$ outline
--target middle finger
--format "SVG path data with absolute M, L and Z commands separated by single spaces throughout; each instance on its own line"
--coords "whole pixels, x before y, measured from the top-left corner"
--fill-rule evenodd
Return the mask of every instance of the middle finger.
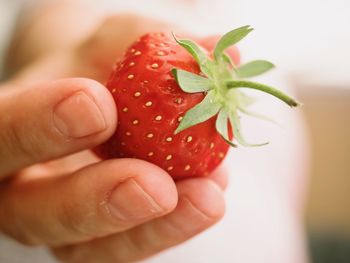
M 76 262 L 93 263 L 102 262 L 106 263 L 111 262 L 134 262 L 151 256 L 163 250 L 179 244 L 185 241 L 206 229 L 215 223 L 223 216 L 225 208 L 223 193 L 216 183 L 207 178 L 197 178 L 193 179 L 186 179 L 177 183 L 179 198 L 178 204 L 175 210 L 169 214 L 124 232 L 116 234 L 100 239 L 78 245 L 67 246 L 62 248 L 55 249 L 54 252 L 58 257 L 66 262 Z

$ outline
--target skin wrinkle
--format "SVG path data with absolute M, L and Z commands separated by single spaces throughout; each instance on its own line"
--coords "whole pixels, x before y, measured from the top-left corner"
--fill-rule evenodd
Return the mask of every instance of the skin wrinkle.
M 121 250 L 125 253 L 120 253 L 120 251 L 117 252 L 115 259 L 117 259 L 118 262 L 126 262 L 126 260 L 124 259 L 128 258 L 128 255 L 132 254 L 133 251 L 138 251 L 143 247 L 139 246 L 140 242 L 134 242 L 131 237 L 131 235 L 128 235 L 124 232 L 125 233 L 121 233 L 121 241 L 124 245 L 123 248 L 125 249 Z M 130 259 L 130 256 L 129 257 Z
M 17 148 L 12 146 L 15 145 L 15 139 L 11 136 L 8 135 L 11 134 L 12 128 L 13 130 L 12 125 L 7 125 L 7 127 L 9 127 L 7 132 L 5 131 L 0 133 L 0 139 L 1 143 L 3 143 L 5 147 L 0 147 L 3 149 L 5 148 L 9 150 L 11 154 L 14 154 L 16 150 L 14 149 Z M 2 155 L 3 156 L 10 154 L 7 152 L 0 151 L 0 159 Z M 4 176 L 1 172 L 0 174 L 0 177 Z M 5 175 L 7 175 L 6 172 Z
M 85 222 L 85 219 L 87 222 L 85 215 L 83 220 L 81 215 L 76 216 L 77 213 L 75 213 L 75 216 L 72 216 L 72 210 L 75 210 L 75 204 L 71 204 L 68 202 L 64 202 L 61 206 L 60 208 L 56 208 L 56 211 L 60 211 L 56 213 L 60 219 L 59 221 L 61 224 L 64 230 L 69 230 L 69 233 L 77 234 L 79 237 L 83 237 L 88 241 L 92 239 L 92 238 L 89 232 L 84 230 L 84 227 L 81 227 L 81 221 Z M 56 244 L 59 245 L 63 245 L 61 244 Z
M 163 241 L 160 243 L 154 243 L 155 242 L 149 232 L 154 233 L 156 238 L 158 234 L 156 228 L 152 228 L 150 231 L 146 231 L 154 225 L 149 225 L 146 229 L 142 229 L 141 236 L 147 234 L 150 238 L 154 245 L 151 250 L 143 238 L 140 242 L 134 235 L 126 235 L 126 232 L 120 233 L 119 237 L 122 239 L 117 243 L 121 243 L 124 245 L 122 250 L 118 250 L 113 259 L 117 262 L 129 262 L 127 259 L 133 258 L 132 262 L 136 261 L 143 258 L 146 258 L 159 251 L 167 247 L 182 241 L 188 239 L 188 233 L 184 233 L 181 227 L 174 225 L 172 221 L 167 220 L 163 220 L 160 224 L 164 224 L 172 230 L 164 232 L 168 233 L 172 232 L 176 233 L 177 238 L 171 240 L 171 242 L 165 243 Z M 207 222 L 206 226 L 216 221 L 216 220 L 208 216 L 191 202 L 189 198 L 185 196 L 180 199 L 185 202 L 202 220 L 202 222 Z M 135 251 L 137 251 L 141 254 L 134 257 L 130 256 L 135 254 Z M 197 228 L 189 235 L 193 236 L 198 230 Z M 157 220 L 152 224 L 157 224 Z M 172 239 L 167 238 L 168 241 Z
M 64 260 L 68 260 L 68 262 L 97 262 L 92 259 L 90 255 L 91 251 L 89 246 L 85 246 L 81 247 L 78 245 L 68 245 L 60 248 L 54 249 L 52 250 L 58 258 Z M 124 260 L 131 257 L 127 256 L 131 253 L 129 252 L 135 251 L 136 245 L 132 240 L 129 235 L 125 234 L 128 232 L 122 232 L 118 234 L 120 241 L 123 245 L 122 249 L 117 249 L 111 250 L 112 254 L 110 255 L 103 255 L 103 258 L 98 258 L 104 262 L 132 262 L 129 260 Z M 99 242 L 99 239 L 91 242 Z
M 10 132 L 8 133 L 11 135 L 7 136 L 6 137 L 5 142 L 8 141 L 10 141 L 9 145 L 9 149 L 14 149 L 14 152 L 18 152 L 23 154 L 25 158 L 29 159 L 28 160 L 32 158 L 32 154 L 31 150 L 28 149 L 31 147 L 26 147 L 27 143 L 23 141 L 23 135 L 22 137 L 19 133 L 20 128 L 13 125 L 13 122 L 10 122 L 9 126 L 8 124 L 7 126 Z
M 64 211 L 63 215 L 63 219 L 68 219 L 66 223 L 68 223 L 68 227 L 71 225 L 70 229 L 76 230 L 76 232 L 81 234 L 87 238 L 85 242 L 93 239 L 99 237 L 91 233 L 91 226 L 91 222 L 95 224 L 94 220 L 87 219 L 89 216 L 93 219 L 99 217 L 100 212 L 101 212 L 100 208 L 99 203 L 93 201 L 98 199 L 98 193 L 94 193 L 92 199 L 84 203 L 84 207 L 75 201 L 78 200 L 82 200 L 82 199 L 74 197 L 75 203 L 73 203 L 69 200 L 67 200 L 63 204 Z M 71 180 L 71 185 L 81 186 L 84 182 L 79 171 L 76 171 L 73 176 L 67 175 L 69 180 Z M 83 207 L 83 209 L 76 209 L 77 206 Z M 80 228 L 81 223 L 82 222 L 86 223 Z M 59 179 L 63 184 L 64 179 Z M 59 216 L 62 213 L 57 212 Z M 57 211 L 59 211 L 59 207 L 57 207 Z M 70 191 L 69 193 L 76 194 Z M 75 211 L 73 213 L 68 211 Z M 61 246 L 65 244 L 59 244 Z M 92 166 L 93 164 L 88 165 Z M 66 227 L 63 229 L 67 229 Z
M 141 251 L 145 253 L 140 256 L 135 258 L 146 258 L 168 246 L 175 244 L 184 240 L 188 239 L 188 233 L 184 233 L 181 227 L 174 225 L 172 221 L 167 220 L 163 220 L 161 224 L 164 224 L 172 230 L 164 232 L 169 233 L 175 233 L 178 238 L 174 239 L 170 242 L 168 244 L 163 242 L 155 244 L 155 240 L 151 236 L 150 240 L 155 246 L 150 250 L 148 246 L 144 242 L 137 240 L 132 239 L 133 235 L 128 235 L 122 234 L 123 240 L 126 241 L 127 246 L 129 249 L 129 256 L 124 256 L 120 257 L 123 259 L 130 257 L 131 252 L 136 251 Z M 217 220 L 208 216 L 190 201 L 188 197 L 184 196 L 179 199 L 183 201 L 195 212 L 195 214 L 200 216 L 203 222 L 207 222 L 206 225 L 211 224 Z M 153 226 L 152 224 L 145 229 L 143 229 L 142 234 L 146 234 L 150 237 L 150 232 L 154 234 L 156 238 L 158 234 L 154 228 L 148 229 Z M 191 235 L 192 237 L 199 229 L 195 229 Z M 157 220 L 153 222 L 157 225 Z M 171 240 L 170 238 L 166 240 Z

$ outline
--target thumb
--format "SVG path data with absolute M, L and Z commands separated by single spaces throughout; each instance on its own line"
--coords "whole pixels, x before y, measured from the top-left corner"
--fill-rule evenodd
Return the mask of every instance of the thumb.
M 0 177 L 12 173 L 21 168 L 38 162 L 51 160 L 60 157 L 85 149 L 91 148 L 103 142 L 114 132 L 116 125 L 116 108 L 112 97 L 105 87 L 94 81 L 86 79 L 63 79 L 34 86 L 21 88 L 8 88 L 0 92 Z

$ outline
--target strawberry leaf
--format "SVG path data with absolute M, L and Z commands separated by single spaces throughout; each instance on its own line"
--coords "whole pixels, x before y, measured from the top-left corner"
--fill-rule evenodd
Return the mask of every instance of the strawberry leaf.
M 223 52 L 229 47 L 237 43 L 253 30 L 249 25 L 248 25 L 233 30 L 227 33 L 220 39 L 215 48 L 214 53 L 215 60 L 219 61 L 222 57 Z
M 228 116 L 225 110 L 221 109 L 218 115 L 216 122 L 216 129 L 226 142 L 233 147 L 238 147 L 230 141 L 228 134 L 228 124 L 227 126 L 228 120 Z
M 255 60 L 257 61 L 253 61 L 240 66 L 237 70 L 237 75 L 241 78 L 248 78 L 260 75 L 270 70 L 275 67 L 272 63 L 264 60 Z
M 196 74 L 179 69 L 173 69 L 172 72 L 176 80 L 180 87 L 184 92 L 191 93 L 204 92 L 209 90 L 213 88 L 214 85 L 212 81 L 207 78 L 202 77 Z
M 255 102 L 256 104 L 257 99 L 247 95 L 248 94 L 246 94 L 242 92 L 238 92 L 240 93 L 236 93 L 237 99 L 238 101 L 239 99 L 239 104 L 243 109 L 243 107 L 245 108 L 250 106 L 254 104 Z
M 249 116 L 253 117 L 270 122 L 279 126 L 281 126 L 280 124 L 271 118 L 262 114 L 254 112 L 254 111 L 247 110 L 246 108 L 242 107 L 238 107 L 239 111 L 248 116 Z
M 259 144 L 252 144 L 247 142 L 242 135 L 241 130 L 240 120 L 238 114 L 237 116 L 237 112 L 234 112 L 230 114 L 229 118 L 231 125 L 233 128 L 233 133 L 235 138 L 240 145 L 248 147 L 255 147 L 262 146 L 268 144 L 268 142 L 263 143 Z
M 230 66 L 236 70 L 236 66 L 233 62 L 231 58 L 231 57 L 224 53 L 223 54 L 223 60 L 230 65 Z
M 222 106 L 217 102 L 215 100 L 215 95 L 214 91 L 210 91 L 207 96 L 203 99 L 201 103 L 198 104 L 187 112 L 180 123 L 175 132 L 175 134 L 177 134 L 182 131 L 190 127 L 203 122 L 207 120 L 216 115 Z
M 198 45 L 194 42 L 190 40 L 182 39 L 177 39 L 175 35 L 173 33 L 173 36 L 176 42 L 188 51 L 194 58 L 199 65 L 202 72 L 208 76 L 212 75 L 211 74 L 209 67 L 209 62 L 210 62 L 206 54 L 199 45 Z

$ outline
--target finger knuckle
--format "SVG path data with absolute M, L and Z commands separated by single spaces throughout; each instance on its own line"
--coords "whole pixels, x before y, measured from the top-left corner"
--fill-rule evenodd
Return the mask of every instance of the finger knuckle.
M 29 127 L 23 127 L 20 121 L 10 123 L 7 127 L 7 132 L 5 132 L 5 137 L 2 141 L 6 145 L 5 148 L 11 153 L 15 156 L 19 155 L 24 157 L 31 158 L 42 151 L 40 144 L 36 143 L 38 141 L 36 137 L 35 133 L 24 132 L 33 129 L 26 129 Z
M 151 244 L 154 243 L 154 240 L 147 240 L 150 242 L 147 242 L 146 237 L 144 234 L 138 233 L 138 235 L 133 235 L 133 234 L 129 232 L 125 232 L 120 234 L 120 249 L 115 253 L 114 254 L 114 259 L 119 260 L 116 262 L 126 262 L 131 259 L 147 253 L 152 246 Z
M 89 238 L 91 234 L 89 230 L 86 226 L 86 221 L 88 217 L 90 217 L 87 213 L 82 213 L 78 208 L 77 210 L 78 205 L 75 205 L 71 203 L 67 202 L 68 203 L 63 204 L 61 210 L 58 214 L 59 214 L 59 220 L 62 226 L 65 230 L 71 234 L 80 238 L 84 238 L 84 236 L 87 240 Z

